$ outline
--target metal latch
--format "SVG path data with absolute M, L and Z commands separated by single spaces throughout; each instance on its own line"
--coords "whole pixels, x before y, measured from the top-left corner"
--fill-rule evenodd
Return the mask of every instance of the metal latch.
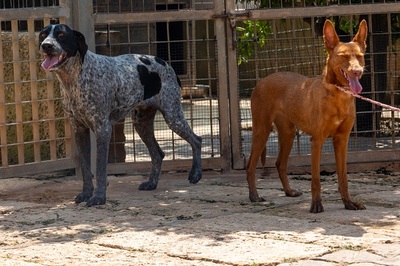
M 226 18 L 229 20 L 229 24 L 232 31 L 232 49 L 235 50 L 236 48 L 236 18 L 239 17 L 247 17 L 245 18 L 251 17 L 251 15 L 250 11 L 246 11 L 242 12 L 237 12 L 224 14 L 216 15 L 211 16 L 214 18 Z

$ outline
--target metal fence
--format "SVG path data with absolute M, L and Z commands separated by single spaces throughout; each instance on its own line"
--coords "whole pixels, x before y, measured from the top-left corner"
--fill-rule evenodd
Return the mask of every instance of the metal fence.
M 393 105 L 399 105 L 399 77 L 398 38 L 400 31 L 400 5 L 395 2 L 376 3 L 334 2 L 318 7 L 311 7 L 311 1 L 235 1 L 176 0 L 172 1 L 158 0 L 92 0 L 57 0 L 8 1 L 0 0 L 1 35 L 0 39 L 0 177 L 6 177 L 77 168 L 76 151 L 70 126 L 62 111 L 60 87 L 54 76 L 40 69 L 41 56 L 37 48 L 37 34 L 43 26 L 52 23 L 66 23 L 85 34 L 90 49 L 99 53 L 113 56 L 126 53 L 141 53 L 157 55 L 172 65 L 182 81 L 182 103 L 186 117 L 195 132 L 203 138 L 202 158 L 205 169 L 243 169 L 249 152 L 251 136 L 251 121 L 249 105 L 249 96 L 256 82 L 268 74 L 283 70 L 294 71 L 310 76 L 321 75 L 325 59 L 320 26 L 327 17 L 334 21 L 343 41 L 352 37 L 361 18 L 366 18 L 369 28 L 367 67 L 362 82 L 364 88 L 363 95 Z M 398 161 L 398 114 L 357 100 L 357 120 L 351 137 L 349 161 L 353 163 L 387 163 Z M 129 115 L 114 127 L 109 156 L 109 173 L 124 173 L 149 170 L 150 161 L 146 148 L 134 130 Z M 166 155 L 163 170 L 185 170 L 191 167 L 191 150 L 189 145 L 169 130 L 161 116 L 157 115 L 155 123 L 156 136 Z M 309 165 L 309 138 L 299 131 L 292 153 L 291 165 Z M 272 133 L 268 145 L 268 156 L 273 157 L 277 154 L 277 136 Z M 329 140 L 324 147 L 323 162 L 333 164 L 332 146 Z M 268 159 L 268 166 L 274 165 Z
M 223 10 L 221 3 L 215 4 L 211 1 L 22 1 L 0 2 L 1 34 L 0 74 L 4 77 L 0 82 L 0 95 L 1 177 L 18 176 L 46 171 L 52 171 L 78 167 L 71 128 L 62 110 L 60 87 L 53 75 L 42 71 L 40 67 L 41 57 L 37 48 L 37 35 L 41 28 L 50 23 L 67 23 L 84 34 L 91 50 L 108 55 L 117 55 L 127 53 L 140 53 L 157 55 L 171 64 L 182 81 L 182 103 L 185 115 L 195 133 L 203 138 L 202 156 L 204 169 L 229 169 L 229 131 L 220 128 L 228 128 L 228 111 L 227 96 L 220 100 L 221 95 L 227 95 L 226 81 L 221 87 L 219 80 L 228 78 L 218 58 L 221 44 L 217 39 L 223 40 L 222 28 L 215 25 L 212 16 L 217 9 Z M 109 173 L 119 173 L 150 170 L 150 159 L 145 145 L 134 131 L 129 114 L 124 120 L 114 126 L 109 157 Z M 191 147 L 168 128 L 161 115 L 157 114 L 155 122 L 155 135 L 166 155 L 162 170 L 185 170 L 191 167 Z M 93 162 L 96 152 L 93 148 Z
M 39 67 L 41 59 L 38 49 L 37 32 L 46 25 L 50 23 L 66 23 L 69 13 L 65 6 L 52 7 L 59 4 L 52 1 L 44 1 L 40 3 L 30 3 L 18 1 L 0 1 L 0 8 L 1 27 L 0 32 L 0 153 L 1 163 L 0 173 L 2 177 L 17 176 L 38 172 L 55 171 L 62 169 L 75 168 L 74 153 L 71 129 L 69 122 L 64 116 L 62 108 L 59 86 L 52 74 L 41 71 Z M 28 10 L 24 8 L 36 6 L 50 6 L 45 14 L 41 13 L 42 10 Z
M 225 71 L 220 72 L 224 51 L 219 55 L 218 44 L 223 42 L 222 35 L 218 37 L 215 22 L 211 17 L 217 9 L 222 9 L 222 4 L 211 1 L 93 1 L 96 52 L 108 55 L 115 55 L 127 53 L 152 54 L 156 55 L 171 64 L 180 78 L 182 85 L 182 103 L 186 118 L 196 134 L 202 137 L 202 158 L 205 168 L 229 168 L 229 159 L 230 155 L 227 151 L 229 132 L 220 129 L 228 127 L 228 113 L 227 104 L 220 103 L 228 100 L 221 97 L 221 76 L 226 79 Z M 114 127 L 109 158 L 110 166 L 110 172 L 128 172 L 138 168 L 140 162 L 149 162 L 150 158 L 144 144 L 134 131 L 129 116 Z M 192 152 L 189 144 L 184 141 L 169 129 L 159 113 L 155 120 L 155 134 L 161 148 L 166 154 L 163 169 L 178 170 L 182 168 L 190 169 Z
M 239 105 L 238 112 L 238 125 L 241 129 L 240 134 L 240 147 L 234 147 L 244 159 L 248 156 L 251 142 L 251 120 L 249 96 L 257 81 L 269 74 L 279 71 L 291 71 L 300 73 L 307 76 L 314 76 L 321 75 L 324 67 L 326 56 L 323 46 L 322 29 L 324 22 L 328 18 L 334 22 L 341 41 L 350 41 L 356 32 L 359 21 L 366 18 L 369 28 L 368 47 L 366 57 L 366 69 L 362 79 L 363 91 L 360 95 L 394 106 L 399 105 L 399 44 L 399 33 L 400 5 L 394 2 L 382 4 L 357 4 L 353 2 L 332 2 L 335 6 L 327 6 L 309 9 L 307 1 L 280 2 L 282 9 L 272 9 L 271 3 L 279 1 L 258 1 L 265 4 L 268 10 L 258 9 L 258 5 L 243 5 L 240 11 L 244 18 L 238 17 L 235 22 L 237 26 L 233 36 L 236 40 L 237 58 L 239 65 L 238 77 L 239 83 L 237 92 Z M 356 99 L 357 117 L 351 136 L 349 144 L 349 161 L 353 163 L 381 162 L 399 159 L 399 113 Z M 310 163 L 308 156 L 310 152 L 310 137 L 298 131 L 292 151 L 292 164 L 297 165 L 306 165 Z M 273 132 L 268 140 L 267 156 L 276 157 L 278 150 L 277 133 Z M 324 155 L 333 155 L 333 145 L 329 138 L 323 148 Z M 334 160 L 333 156 L 325 156 L 322 162 L 332 164 Z M 275 160 L 268 160 L 268 166 L 273 166 Z

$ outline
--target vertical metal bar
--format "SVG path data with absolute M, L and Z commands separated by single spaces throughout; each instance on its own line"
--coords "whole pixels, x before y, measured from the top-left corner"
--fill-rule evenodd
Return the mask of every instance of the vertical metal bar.
M 7 140 L 7 136 L 6 115 L 6 111 L 5 90 L 4 81 L 5 81 L 4 77 L 5 73 L 4 69 L 3 48 L 3 42 L 2 38 L 3 34 L 0 26 L 0 134 L 1 156 L 1 166 L 5 167 L 8 166 L 8 159 Z
M 393 54 L 394 53 L 390 52 L 388 59 L 388 71 L 387 76 L 389 80 L 388 80 L 390 96 L 390 105 L 394 106 L 395 105 L 394 96 L 395 94 L 394 89 L 395 91 L 394 80 L 395 73 L 394 67 L 391 67 L 394 65 L 393 60 Z M 395 129 L 395 112 L 391 110 L 391 116 L 390 114 L 391 122 L 391 129 L 390 131 L 392 148 L 396 148 L 396 137 L 394 127 Z M 389 51 L 393 51 L 392 38 L 391 14 L 387 14 L 388 36 L 389 40 L 388 45 L 389 45 L 388 50 Z M 383 116 L 383 111 L 382 114 Z
M 255 39 L 253 41 L 254 48 L 255 54 L 255 69 L 256 73 L 255 77 L 257 82 L 260 78 L 259 74 L 259 63 L 260 61 L 258 55 L 259 55 L 258 48 L 258 38 L 259 38 L 257 34 L 257 30 L 256 21 L 254 21 L 254 33 Z
M 59 3 L 62 8 L 64 8 L 70 12 L 68 12 L 68 17 L 65 17 L 59 18 L 61 23 L 65 24 L 70 25 L 72 26 L 73 24 L 71 15 L 72 11 L 72 1 L 74 0 L 60 0 Z M 49 24 L 49 19 L 46 18 L 45 21 L 48 21 L 48 22 L 43 25 L 47 25 Z M 93 9 L 92 7 L 92 9 L 91 12 Z
M 225 39 L 225 37 L 229 28 L 224 18 L 216 18 L 214 22 L 216 40 L 217 44 L 218 57 L 217 64 L 217 75 L 219 90 L 218 105 L 219 111 L 220 127 L 227 130 L 220 130 L 221 152 L 221 157 L 225 160 L 225 164 L 220 167 L 226 170 L 230 168 L 232 155 L 231 150 L 231 142 L 229 130 L 230 127 L 229 122 L 230 113 L 229 104 L 229 84 L 227 63 L 228 65 L 227 56 L 227 44 L 230 46 L 232 38 L 230 34 L 230 39 Z M 215 7 L 215 14 L 221 14 L 225 12 L 225 9 L 223 1 L 214 1 Z M 232 10 L 233 1 L 230 1 L 230 9 Z M 240 145 L 238 141 L 236 144 L 240 151 Z M 235 62 L 236 65 L 236 57 L 230 60 Z M 237 88 L 237 84 L 233 89 Z M 235 137 L 238 137 L 237 133 Z M 236 142 L 239 139 L 235 139 Z
M 195 40 L 195 36 L 193 35 L 191 36 L 189 32 L 189 27 L 188 22 L 187 20 L 186 32 L 187 46 L 186 48 L 188 52 L 187 54 L 188 58 L 191 58 L 191 60 L 186 60 L 186 62 L 190 62 L 187 67 L 187 74 L 189 81 L 189 85 L 192 90 L 192 86 L 195 86 L 197 82 L 196 79 L 195 73 L 196 56 L 194 52 L 192 52 L 196 50 L 192 50 L 190 45 L 190 41 L 188 40 Z M 192 93 L 190 93 L 190 103 L 191 101 L 190 108 L 190 119 L 189 117 L 191 127 L 194 131 L 194 106 L 192 97 Z
M 229 102 L 220 102 L 221 110 L 221 114 L 226 111 L 222 108 L 230 106 L 230 111 L 231 139 L 232 143 L 227 144 L 226 148 L 232 147 L 231 152 L 232 152 L 231 156 L 234 169 L 243 169 L 245 163 L 243 155 L 241 151 L 241 145 L 242 143 L 241 138 L 240 113 L 239 102 L 238 73 L 237 56 L 236 51 L 233 46 L 236 41 L 234 38 L 235 34 L 234 33 L 235 29 L 230 28 L 230 22 L 225 23 L 225 31 L 223 35 L 221 31 L 217 36 L 217 37 L 226 35 L 226 39 L 227 43 L 225 45 L 226 48 L 222 49 L 222 47 L 218 46 L 218 51 L 226 52 L 219 56 L 219 61 L 223 62 L 227 65 L 224 67 L 227 73 L 224 73 L 228 79 L 227 88 L 229 91 L 225 94 L 220 95 L 220 100 L 229 99 Z M 235 6 L 234 1 L 226 1 L 226 13 L 229 14 L 235 12 Z M 229 125 L 222 125 L 222 128 L 229 128 Z M 228 151 L 222 150 L 224 156 Z M 226 53 L 226 62 L 224 58 L 225 54 Z M 219 65 L 219 70 L 223 67 Z M 223 42 L 220 38 L 218 41 Z
M 74 28 L 80 31 L 85 37 L 86 42 L 88 46 L 90 51 L 95 51 L 95 37 L 94 22 L 92 14 L 93 14 L 93 1 L 88 1 L 70 0 L 72 8 L 71 9 L 72 14 L 74 14 L 71 21 Z M 96 170 L 97 150 L 96 139 L 92 131 L 90 135 L 91 141 L 91 159 L 90 157 L 91 165 L 91 170 L 94 175 L 96 175 Z M 108 11 L 109 13 L 109 5 L 107 5 Z
M 275 50 L 274 57 L 275 61 L 273 65 L 275 66 L 275 72 L 279 71 L 279 68 L 276 67 L 279 66 L 279 59 L 278 46 L 277 29 L 276 22 L 275 18 L 272 22 L 273 41 L 274 47 L 274 52 Z
M 210 58 L 214 58 L 214 56 L 211 56 L 210 49 L 210 37 L 209 20 L 205 21 L 206 29 L 206 50 L 207 60 L 207 76 L 209 80 L 208 83 L 209 89 L 208 93 L 209 101 L 209 111 L 210 131 L 211 152 L 211 157 L 214 157 L 214 133 L 213 112 L 213 101 L 211 91 L 211 83 L 210 79 L 212 75 L 211 74 L 211 62 Z
M 371 79 L 371 97 L 374 101 L 376 97 L 376 92 L 375 88 L 376 84 L 375 75 L 376 69 L 375 71 L 374 55 L 377 51 L 370 51 L 370 55 Z M 373 124 L 372 128 L 373 132 L 373 141 L 375 147 L 377 143 L 376 134 L 377 126 L 375 106 L 373 105 L 371 110 L 372 114 L 372 120 Z M 370 13 L 368 16 L 368 25 L 372 25 L 372 16 Z M 369 40 L 369 47 L 374 47 L 373 44 L 373 39 L 375 38 L 370 37 Z M 369 27 L 370 30 L 373 27 Z
M 28 36 L 29 56 L 30 82 L 31 96 L 32 128 L 33 138 L 34 160 L 36 162 L 41 162 L 40 149 L 40 139 L 39 116 L 38 91 L 37 80 L 37 62 L 36 60 L 37 44 L 35 36 L 34 21 L 33 19 L 28 19 Z
M 148 42 L 147 48 L 147 52 L 148 54 L 152 54 L 151 46 L 152 46 L 151 32 L 150 29 L 150 23 L 147 23 L 147 44 Z
M 11 25 L 12 36 L 13 64 L 14 79 L 15 101 L 16 123 L 17 144 L 18 156 L 18 164 L 24 164 L 25 159 L 24 150 L 23 124 L 22 94 L 21 77 L 21 63 L 19 53 L 19 43 L 18 24 L 18 20 L 12 20 Z
M 168 60 L 169 64 L 173 65 L 172 64 L 171 49 L 170 31 L 170 23 L 168 22 L 166 22 L 167 38 L 167 46 Z M 172 159 L 175 160 L 175 134 L 171 129 L 171 134 L 172 152 Z

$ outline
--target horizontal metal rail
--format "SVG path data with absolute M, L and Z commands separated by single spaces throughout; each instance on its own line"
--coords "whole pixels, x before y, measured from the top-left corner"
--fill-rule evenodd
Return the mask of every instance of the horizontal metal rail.
M 180 10 L 178 11 L 159 11 L 131 13 L 122 13 L 118 14 L 114 13 L 100 13 L 94 14 L 94 20 L 96 24 L 103 24 L 123 22 L 124 23 L 134 23 L 157 22 L 182 21 L 193 20 L 202 20 L 213 19 L 213 15 L 215 15 L 213 10 L 198 10 L 194 11 L 190 10 Z
M 66 7 L 44 7 L 42 8 L 32 8 L 10 9 L 0 9 L 0 20 L 3 21 L 18 20 L 37 19 L 50 18 L 65 17 L 69 17 L 70 9 Z
M 325 17 L 341 15 L 357 15 L 378 14 L 382 14 L 398 12 L 400 11 L 400 3 L 385 3 L 381 4 L 364 4 L 342 5 L 321 6 L 313 7 L 306 7 L 284 8 L 252 10 L 245 10 L 250 12 L 249 18 L 257 20 L 292 18 L 315 17 Z M 247 18 L 240 17 L 236 17 L 237 20 L 242 20 Z

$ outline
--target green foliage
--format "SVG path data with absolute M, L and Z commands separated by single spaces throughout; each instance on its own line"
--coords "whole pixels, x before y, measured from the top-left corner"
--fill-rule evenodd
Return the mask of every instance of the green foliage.
M 267 21 L 254 21 L 246 20 L 242 22 L 244 27 L 237 27 L 236 30 L 241 34 L 238 38 L 237 46 L 238 54 L 238 65 L 243 63 L 248 62 L 249 58 L 254 54 L 254 43 L 257 43 L 261 48 L 265 45 L 268 35 L 272 33 L 272 29 L 269 25 Z
M 235 28 L 239 34 L 237 43 L 238 55 L 238 65 L 248 62 L 249 58 L 254 54 L 255 43 L 262 47 L 264 46 L 269 35 L 271 34 L 272 30 L 267 21 L 253 21 L 247 20 L 243 22 L 243 26 Z M 344 34 L 357 33 L 359 22 L 359 16 L 354 16 L 352 22 L 349 16 L 344 16 L 342 17 L 336 17 L 333 22 L 337 25 L 337 30 L 340 29 Z M 279 8 L 290 7 L 293 5 L 293 1 L 270 0 L 236 0 L 236 3 L 252 3 L 258 8 Z M 391 14 L 391 29 L 392 31 L 391 38 L 393 44 L 400 38 L 400 14 Z M 322 6 L 338 4 L 338 0 L 303 0 L 300 2 L 296 2 L 301 6 L 305 6 L 309 7 L 314 6 Z M 352 0 L 354 1 L 345 0 L 339 2 L 342 5 L 361 3 L 361 0 Z
M 351 24 L 352 26 L 352 32 L 355 33 L 357 32 L 359 24 L 358 22 L 353 20 L 353 23 L 351 23 L 351 21 L 349 19 L 341 17 L 339 20 L 339 27 L 342 31 L 346 33 L 350 33 L 351 31 Z

